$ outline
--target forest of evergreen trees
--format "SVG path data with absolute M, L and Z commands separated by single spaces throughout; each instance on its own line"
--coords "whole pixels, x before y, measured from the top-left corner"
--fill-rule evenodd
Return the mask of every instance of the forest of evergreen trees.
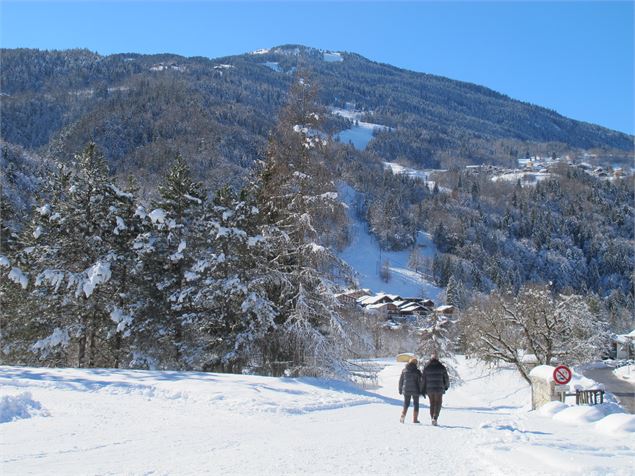
M 516 294 L 525 283 L 551 283 L 554 291 L 594 295 L 610 315 L 614 331 L 632 330 L 634 313 L 633 272 L 635 268 L 634 229 L 635 224 L 634 185 L 631 178 L 607 180 L 592 176 L 581 169 L 563 164 L 554 166 L 548 179 L 534 183 L 495 181 L 487 170 L 458 168 L 438 175 L 434 188 L 422 180 L 382 170 L 381 162 L 358 173 L 354 155 L 350 155 L 342 163 L 342 173 L 364 196 L 357 209 L 381 244 L 388 249 L 406 249 L 414 245 L 417 230 L 425 230 L 431 233 L 438 252 L 432 263 L 423 263 L 423 271 L 433 275 L 437 285 L 445 288 L 452 280 L 452 287 L 461 289 L 461 298 L 452 304 L 465 308 L 476 293 L 488 294 L 496 289 L 511 290 Z
M 549 179 L 535 183 L 494 181 L 487 169 L 466 169 L 465 163 L 515 164 L 518 156 L 533 150 L 560 152 L 583 146 L 621 147 L 624 155 L 632 154 L 632 138 L 591 125 L 580 124 L 543 109 L 523 104 L 481 87 L 404 71 L 347 53 L 342 64 L 324 63 L 319 50 L 286 48 L 257 58 L 247 55 L 215 60 L 164 55 L 119 55 L 104 57 L 82 50 L 66 52 L 7 51 L 0 78 L 3 96 L 0 285 L 1 361 L 5 363 L 246 371 L 267 374 L 338 374 L 347 366 L 345 359 L 378 336 L 376 325 L 365 330 L 334 301 L 335 285 L 347 283 L 350 271 L 332 253 L 348 243 L 345 209 L 337 196 L 337 178 L 358 191 L 355 209 L 384 249 L 413 249 L 412 264 L 446 290 L 447 301 L 463 311 L 492 293 L 522 294 L 528 286 L 549 284 L 552 293 L 585 296 L 594 313 L 615 332 L 632 331 L 635 302 L 633 287 L 635 218 L 633 177 L 606 181 L 566 164 L 552 168 Z M 392 130 L 378 133 L 363 152 L 326 138 L 350 125 L 346 119 L 328 114 L 325 105 L 345 106 L 349 101 Z M 385 170 L 383 161 L 449 169 L 434 176 L 435 185 Z M 416 255 L 416 236 L 421 230 L 431 233 L 438 252 L 433 261 L 423 262 Z M 298 81 L 296 66 L 307 62 L 320 84 Z M 384 350 L 398 350 L 399 334 L 385 341 Z M 183 68 L 157 73 L 149 69 L 157 63 Z M 283 73 L 275 72 L 260 63 L 278 60 Z M 484 120 L 491 115 L 500 119 L 500 125 Z M 534 128 L 524 129 L 530 117 Z
M 271 139 L 265 160 L 242 191 L 220 188 L 211 198 L 193 178 L 186 161 L 177 155 L 151 203 L 141 202 L 134 180 L 121 189 L 113 181 L 103 157 L 93 143 L 69 163 L 58 163 L 44 180 L 30 222 L 17 234 L 5 225 L 0 270 L 2 362 L 8 363 L 91 367 L 123 367 L 253 372 L 274 375 L 341 375 L 348 342 L 346 325 L 334 297 L 335 284 L 328 276 L 345 279 L 346 271 L 326 245 L 338 236 L 324 232 L 341 219 L 342 210 L 325 158 L 323 144 L 308 133 L 317 115 L 311 110 L 315 97 L 308 83 L 298 83 Z

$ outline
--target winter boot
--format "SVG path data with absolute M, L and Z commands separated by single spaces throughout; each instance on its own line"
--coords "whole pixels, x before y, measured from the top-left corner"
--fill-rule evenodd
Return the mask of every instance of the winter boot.
M 403 424 L 405 420 L 406 412 L 404 412 L 406 411 L 402 412 L 400 419 L 400 423 L 402 423 Z
M 418 419 L 418 411 L 415 411 L 413 414 L 413 423 L 417 424 L 420 423 Z
M 432 419 L 432 424 L 433 426 L 437 426 L 437 419 L 435 418 L 436 419 Z

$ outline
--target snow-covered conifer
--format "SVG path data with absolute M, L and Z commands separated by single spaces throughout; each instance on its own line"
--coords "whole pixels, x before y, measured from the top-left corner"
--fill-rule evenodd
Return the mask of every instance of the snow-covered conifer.
M 190 274 L 203 239 L 203 218 L 205 195 L 200 184 L 193 180 L 188 165 L 178 154 L 159 189 L 160 198 L 147 209 L 140 209 L 137 214 L 143 217 L 143 231 L 137 237 L 134 245 L 143 266 L 144 284 L 143 288 L 144 302 L 139 324 L 146 331 L 136 337 L 135 344 L 133 366 L 159 366 L 163 368 L 190 368 L 196 358 L 194 346 L 192 342 L 194 329 L 191 324 L 200 310 L 196 309 L 192 300 L 197 291 L 197 286 L 192 282 Z
M 75 156 L 71 168 L 60 165 L 51 176 L 40 204 L 34 211 L 32 223 L 24 230 L 21 257 L 29 276 L 29 284 L 34 302 L 39 306 L 38 317 L 29 321 L 40 337 L 30 348 L 46 360 L 52 351 L 61 352 L 77 366 L 113 365 L 115 360 L 112 353 L 111 341 L 117 335 L 119 324 L 111 318 L 112 306 L 123 291 L 115 285 L 119 280 L 118 252 L 113 247 L 113 238 L 122 227 L 121 210 L 133 197 L 121 191 L 110 181 L 106 162 L 93 144 L 89 144 L 83 153 Z
M 300 77 L 292 88 L 288 103 L 270 140 L 266 162 L 253 188 L 264 221 L 262 234 L 267 239 L 270 267 L 267 279 L 267 294 L 277 310 L 276 328 L 263 349 L 263 360 L 273 374 L 284 372 L 296 374 L 339 372 L 342 368 L 342 344 L 347 341 L 343 321 L 338 313 L 333 283 L 328 277 L 344 267 L 320 238 L 321 234 L 344 218 L 344 210 L 327 166 L 326 140 L 317 129 L 319 114 L 316 110 L 314 86 Z

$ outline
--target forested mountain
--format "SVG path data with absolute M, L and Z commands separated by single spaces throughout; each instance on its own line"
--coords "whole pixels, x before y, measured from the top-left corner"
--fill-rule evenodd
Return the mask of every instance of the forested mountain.
M 392 128 L 377 134 L 366 152 L 384 160 L 400 160 L 427 167 L 446 167 L 453 163 L 511 163 L 521 155 L 596 148 L 624 155 L 633 152 L 632 136 L 565 118 L 556 112 L 514 100 L 484 87 L 376 63 L 352 53 L 330 53 L 300 46 L 285 46 L 237 56 L 214 59 L 159 55 L 119 54 L 104 57 L 86 50 L 44 51 L 23 49 L 1 50 L 0 91 L 2 95 L 2 140 L 54 158 L 68 158 L 92 139 L 103 151 L 114 173 L 124 176 L 132 172 L 142 178 L 141 185 L 156 185 L 156 177 L 166 169 L 166 159 L 178 151 L 187 158 L 194 172 L 213 187 L 229 182 L 238 183 L 266 145 L 267 136 L 285 99 L 295 71 L 306 71 L 319 86 L 319 100 L 325 106 L 352 107 L 367 114 L 360 117 Z M 328 134 L 348 128 L 348 120 L 330 115 L 323 126 Z
M 632 174 L 601 177 L 580 167 L 580 156 L 607 166 L 632 165 L 633 136 L 565 118 L 549 110 L 514 100 L 483 87 L 375 63 L 355 54 L 329 52 L 298 46 L 287 46 L 219 59 L 129 54 L 102 56 L 86 51 L 1 50 L 1 190 L 0 315 L 5 359 L 22 363 L 40 359 L 54 365 L 103 365 L 255 371 L 269 374 L 339 372 L 350 353 L 347 321 L 332 298 L 339 284 L 347 283 L 348 271 L 332 252 L 346 243 L 348 230 L 336 179 L 357 190 L 355 209 L 383 249 L 412 249 L 412 262 L 417 261 L 416 235 L 422 230 L 431 233 L 438 252 L 434 260 L 421 266 L 459 310 L 492 291 L 517 293 L 529 284 L 548 284 L 551 292 L 584 295 L 597 318 L 619 331 L 633 328 L 634 219 Z M 534 156 L 564 157 L 530 179 L 500 180 L 501 167 L 516 168 L 519 159 Z M 374 131 L 366 147 L 334 142 L 331 137 L 351 128 Z M 434 170 L 425 178 L 391 173 L 384 161 Z

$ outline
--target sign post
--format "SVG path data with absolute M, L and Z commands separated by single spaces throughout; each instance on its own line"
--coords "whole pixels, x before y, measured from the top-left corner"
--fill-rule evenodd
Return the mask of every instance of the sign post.
M 554 369 L 553 374 L 553 378 L 555 382 L 554 391 L 556 393 L 559 395 L 559 400 L 564 403 L 565 401 L 566 392 L 569 390 L 569 385 L 566 385 L 571 381 L 572 375 L 572 371 L 568 367 L 563 365 L 559 365 Z
M 553 378 L 557 385 L 564 385 L 568 384 L 571 380 L 572 376 L 572 371 L 568 367 L 563 365 L 559 365 L 554 369 L 553 374 Z

